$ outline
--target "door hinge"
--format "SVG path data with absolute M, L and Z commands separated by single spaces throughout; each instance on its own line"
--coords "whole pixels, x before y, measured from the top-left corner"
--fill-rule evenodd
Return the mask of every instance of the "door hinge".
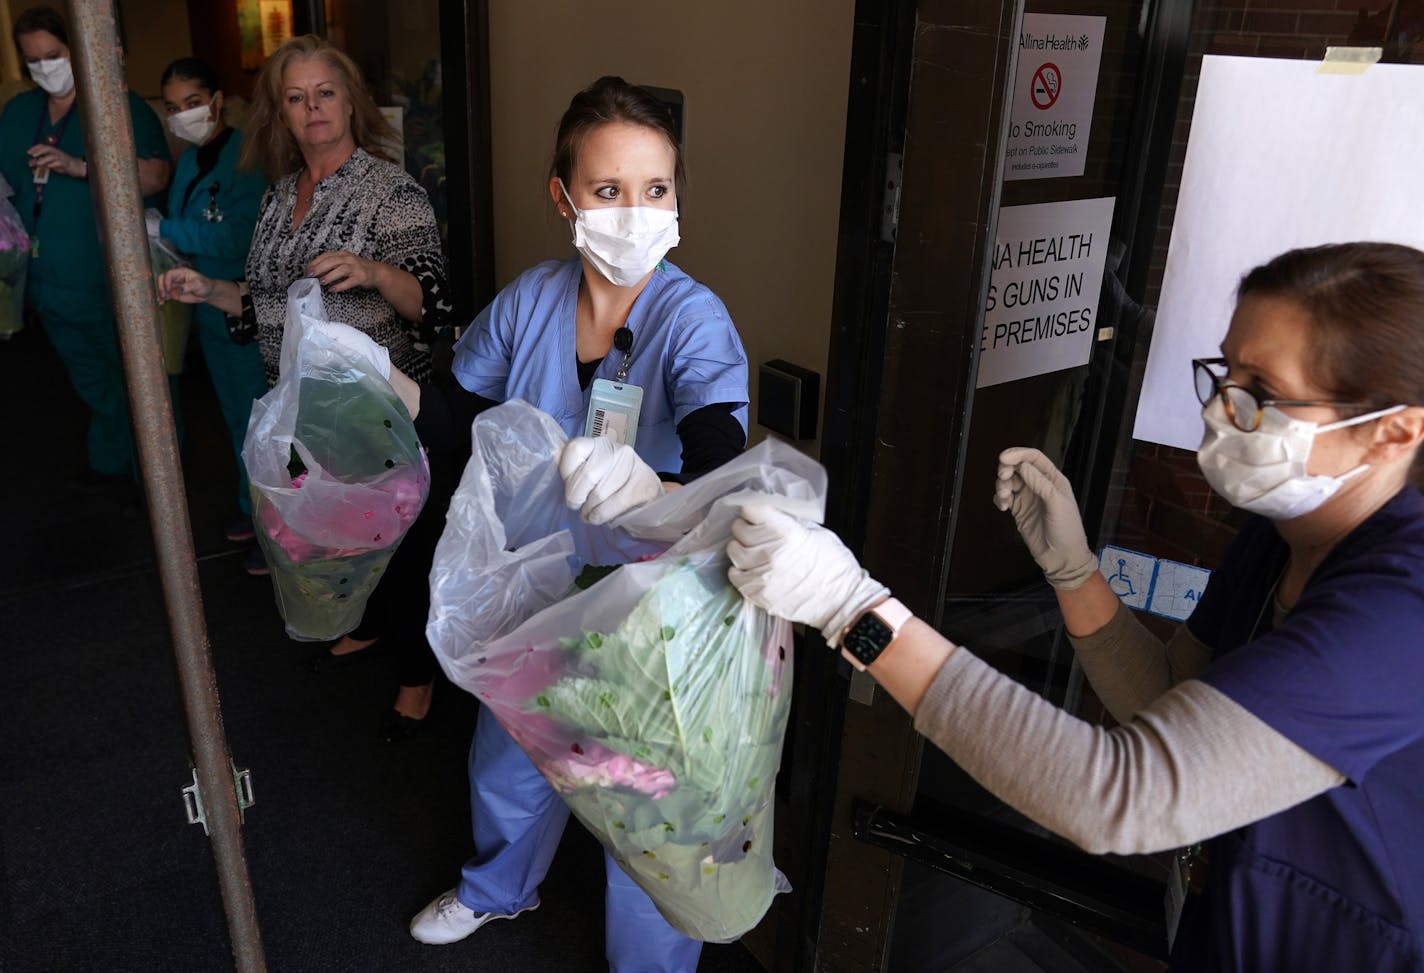
M 202 824 L 206 835 L 209 831 L 196 768 L 192 767 L 192 783 L 180 789 L 188 818 L 188 824 Z M 245 811 L 255 803 L 250 770 L 245 768 L 240 769 L 230 762 L 233 775 L 233 782 L 240 816 L 245 820 Z
M 882 208 L 881 239 L 885 242 L 894 243 L 896 238 L 903 166 L 903 155 L 898 153 L 889 153 L 886 158 L 885 180 Z

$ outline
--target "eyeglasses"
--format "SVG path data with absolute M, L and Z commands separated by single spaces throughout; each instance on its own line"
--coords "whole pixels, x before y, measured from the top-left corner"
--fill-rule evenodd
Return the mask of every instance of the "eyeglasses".
M 1220 395 L 1226 415 L 1236 428 L 1245 432 L 1253 432 L 1261 425 L 1263 408 L 1270 406 L 1323 406 L 1341 409 L 1372 409 L 1371 403 L 1281 399 L 1258 399 L 1256 395 L 1244 387 L 1226 382 L 1227 359 L 1222 358 L 1192 360 L 1196 393 L 1202 405 L 1207 405 L 1215 395 Z M 1212 369 L 1222 369 L 1220 374 Z

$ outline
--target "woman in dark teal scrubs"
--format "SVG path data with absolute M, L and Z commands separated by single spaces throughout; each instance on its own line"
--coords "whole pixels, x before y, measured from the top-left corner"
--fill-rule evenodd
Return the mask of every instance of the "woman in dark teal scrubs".
M 177 160 L 174 180 L 169 188 L 167 218 L 149 215 L 149 235 L 167 238 L 204 274 L 216 279 L 242 278 L 256 218 L 267 183 L 260 171 L 239 171 L 237 166 L 243 135 L 223 122 L 223 96 L 211 67 L 201 60 L 186 57 L 169 64 L 160 82 L 168 124 L 174 135 L 193 144 Z M 205 303 L 193 309 L 198 340 L 230 435 L 237 464 L 239 519 L 226 529 L 228 540 L 249 540 L 253 535 L 247 477 L 241 453 L 253 401 L 268 390 L 257 343 L 238 344 L 231 339 L 223 312 Z
M 68 372 L 72 385 L 92 413 L 88 434 L 88 464 L 93 473 L 125 477 L 133 472 L 133 445 L 105 264 L 98 238 L 97 225 L 65 24 L 59 14 L 45 6 L 25 10 L 14 23 L 13 36 L 18 51 L 38 87 L 13 97 L 0 116 L 0 170 L 16 192 L 13 201 L 32 240 L 26 297 Z M 168 150 L 158 118 L 140 97 L 127 93 L 137 153 L 140 190 L 147 197 L 158 193 L 166 186 L 170 170 Z

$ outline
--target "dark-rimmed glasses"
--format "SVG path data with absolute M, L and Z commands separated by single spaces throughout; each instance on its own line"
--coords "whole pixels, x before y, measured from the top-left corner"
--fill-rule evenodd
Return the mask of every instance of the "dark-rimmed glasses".
M 1367 409 L 1372 407 L 1370 403 L 1280 399 L 1261 399 L 1244 387 L 1227 382 L 1225 373 L 1228 363 L 1224 357 L 1192 360 L 1196 393 L 1200 402 L 1206 406 L 1216 394 L 1221 396 L 1225 413 L 1234 426 L 1243 432 L 1252 432 L 1259 428 L 1262 420 L 1262 412 L 1265 407 L 1292 406 L 1312 406 L 1342 409 Z M 1221 374 L 1213 369 L 1222 369 Z

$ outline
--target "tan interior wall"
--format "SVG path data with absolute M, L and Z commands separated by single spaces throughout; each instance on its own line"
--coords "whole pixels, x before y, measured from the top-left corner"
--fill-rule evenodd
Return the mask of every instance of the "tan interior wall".
M 125 70 L 129 86 L 143 97 L 153 99 L 160 97 L 160 80 L 163 71 L 174 59 L 191 55 L 192 47 L 187 6 L 183 0 L 123 0 L 121 7 L 126 45 L 125 54 Z
M 726 303 L 740 332 L 752 370 L 752 439 L 763 436 L 755 421 L 756 367 L 768 359 L 783 358 L 822 374 L 824 380 L 831 308 L 853 9 L 853 0 L 731 0 L 710 4 L 609 0 L 594 5 L 583 0 L 502 1 L 490 4 L 491 85 L 496 275 L 501 286 L 536 261 L 570 254 L 568 229 L 554 214 L 546 191 L 547 171 L 557 121 L 572 95 L 601 74 L 618 74 L 633 82 L 680 90 L 684 94 L 687 183 L 682 198 L 682 243 L 670 256 L 677 265 L 712 288 Z

